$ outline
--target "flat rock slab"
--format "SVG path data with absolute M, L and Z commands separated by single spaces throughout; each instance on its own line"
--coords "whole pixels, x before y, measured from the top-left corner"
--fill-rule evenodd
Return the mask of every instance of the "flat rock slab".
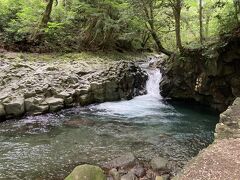
M 200 152 L 200 154 L 189 163 L 185 168 L 180 176 L 175 179 L 180 180 L 240 180 L 240 138 L 237 139 L 229 139 L 219 140 L 214 143 L 204 150 Z

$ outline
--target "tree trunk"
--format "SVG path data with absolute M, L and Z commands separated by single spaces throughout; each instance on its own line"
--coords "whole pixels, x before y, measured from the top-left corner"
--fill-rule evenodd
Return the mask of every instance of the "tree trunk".
M 49 0 L 45 10 L 42 17 L 41 21 L 38 26 L 37 28 L 30 37 L 30 41 L 35 41 L 39 36 L 42 29 L 47 27 L 48 23 L 50 20 L 50 18 L 52 10 L 54 0 Z
M 145 48 L 145 47 L 147 43 L 150 38 L 150 35 L 148 31 L 144 32 L 143 32 L 141 44 L 141 48 Z
M 175 20 L 175 25 L 176 41 L 176 45 L 180 52 L 182 51 L 183 47 L 182 48 L 181 33 L 181 0 L 177 0 L 177 1 L 174 7 L 173 8 L 173 12 Z
M 154 30 L 150 30 L 152 31 L 150 32 L 152 36 L 152 37 L 156 44 L 158 49 L 158 52 L 161 52 L 169 56 L 173 54 L 172 52 L 167 50 L 163 47 L 161 42 L 157 34 Z
M 200 30 L 199 28 L 200 32 L 199 31 L 200 34 L 200 42 L 202 46 L 203 42 L 203 11 L 202 0 L 199 0 L 199 16 Z
M 149 1 L 148 4 L 149 2 L 148 6 L 149 4 L 149 10 L 147 7 L 145 2 L 142 2 L 143 10 L 145 14 L 146 19 L 147 19 L 146 23 L 146 27 L 147 27 L 152 37 L 156 44 L 158 52 L 164 53 L 165 54 L 169 56 L 173 54 L 173 52 L 166 50 L 162 45 L 160 38 L 159 38 L 155 29 L 154 22 L 155 22 L 154 19 L 154 12 L 153 1 Z
M 40 24 L 39 27 L 39 28 L 43 28 L 47 27 L 47 25 L 50 19 L 51 11 L 52 13 L 52 8 L 54 0 L 49 0 L 48 4 L 47 5 L 44 13 Z
M 205 33 L 205 37 L 208 38 L 209 34 L 209 28 L 210 16 L 207 16 L 206 18 L 206 22 Z
M 240 2 L 237 0 L 233 0 L 233 2 L 235 10 L 235 17 L 238 24 L 239 24 L 240 21 L 239 20 L 240 6 Z

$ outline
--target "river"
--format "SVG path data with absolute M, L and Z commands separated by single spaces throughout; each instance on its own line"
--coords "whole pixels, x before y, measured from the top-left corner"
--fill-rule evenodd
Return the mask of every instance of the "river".
M 157 155 L 167 157 L 177 172 L 188 160 L 213 141 L 213 131 L 218 120 L 218 116 L 204 107 L 196 105 L 191 105 L 180 103 L 168 103 L 160 96 L 159 89 L 159 84 L 161 77 L 159 69 L 149 68 L 145 64 L 141 66 L 147 71 L 149 78 L 146 85 L 147 91 L 146 95 L 136 97 L 130 101 L 110 102 L 92 105 L 87 107 L 80 107 L 63 110 L 57 113 L 24 118 L 20 120 L 10 120 L 0 124 L 0 179 L 63 179 L 72 169 L 76 165 L 85 163 L 96 164 L 100 164 L 127 152 L 133 152 L 140 160 L 147 161 Z

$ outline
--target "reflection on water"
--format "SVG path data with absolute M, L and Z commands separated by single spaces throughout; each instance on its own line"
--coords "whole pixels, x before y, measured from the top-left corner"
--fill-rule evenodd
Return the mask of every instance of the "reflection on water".
M 144 96 L 140 96 L 128 101 L 115 102 L 89 106 L 85 108 L 74 108 L 62 111 L 58 113 L 25 118 L 19 121 L 8 121 L 0 124 L 0 177 L 6 179 L 61 179 L 65 177 L 75 165 L 86 163 L 100 164 L 123 153 L 131 151 L 140 159 L 148 161 L 156 155 L 164 156 L 169 158 L 175 168 L 181 168 L 186 161 L 212 142 L 214 128 L 218 118 L 217 116 L 205 110 L 198 106 L 197 110 L 180 104 L 173 106 L 163 101 L 159 94 L 158 86 L 160 79 L 160 74 L 158 70 L 148 69 L 149 79 L 147 86 L 148 94 Z

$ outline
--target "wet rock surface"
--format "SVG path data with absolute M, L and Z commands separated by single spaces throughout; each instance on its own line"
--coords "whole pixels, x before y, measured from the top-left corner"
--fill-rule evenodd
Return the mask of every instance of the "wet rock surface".
M 225 111 L 229 105 L 233 102 L 235 98 L 239 96 L 240 88 L 240 56 L 239 51 L 240 45 L 239 43 L 240 37 L 235 37 L 209 46 L 205 49 L 197 49 L 181 55 L 182 56 L 177 55 L 168 59 L 160 65 L 163 77 L 161 83 L 160 82 L 161 93 L 163 97 L 167 97 L 179 100 L 193 100 L 203 104 L 208 105 L 220 112 Z
M 104 164 L 103 167 L 107 169 L 117 168 L 121 168 L 125 169 L 128 168 L 133 167 L 137 160 L 135 156 L 131 153 L 126 153 L 128 154 L 125 154 Z
M 8 118 L 19 117 L 25 114 L 31 115 L 42 114 L 48 112 L 54 112 L 66 107 L 71 107 L 79 105 L 88 105 L 92 103 L 98 103 L 108 101 L 115 101 L 123 99 L 130 99 L 138 95 L 145 93 L 145 83 L 148 75 L 132 62 L 123 61 L 108 63 L 109 64 L 90 65 L 82 62 L 74 61 L 70 61 L 63 62 L 59 61 L 53 62 L 29 61 L 25 61 L 17 59 L 10 59 L 5 57 L 1 59 L 0 74 L 0 116 L 1 120 Z
M 101 166 L 105 171 L 108 176 L 108 180 L 154 180 L 158 178 L 156 177 L 162 178 L 168 180 L 172 175 L 171 176 L 171 171 L 168 167 L 170 163 L 167 159 L 160 157 L 156 157 L 149 162 L 142 162 L 131 153 L 127 153 L 122 155 L 117 158 L 105 163 L 105 164 Z M 156 166 L 152 167 L 153 162 L 155 162 Z
M 162 166 L 161 165 L 161 169 L 153 169 L 149 163 L 152 164 L 149 162 L 142 162 L 131 153 L 126 153 L 110 161 L 105 164 L 100 166 L 84 165 L 77 166 L 72 172 L 73 173 L 69 174 L 65 180 L 81 180 L 85 178 L 90 178 L 88 177 L 95 178 L 95 179 L 88 179 L 90 180 L 94 180 L 100 177 L 100 178 L 104 177 L 104 179 L 106 174 L 106 180 L 170 180 L 172 176 L 171 173 L 167 167 L 169 163 L 166 158 L 159 157 L 155 158 L 164 163 L 164 167 Z M 105 175 L 103 177 L 103 171 Z
M 106 180 L 106 175 L 105 177 L 104 173 L 101 168 L 98 168 L 100 167 L 84 164 L 86 165 L 81 165 L 76 167 L 71 173 L 71 174 L 64 179 L 66 180 Z

